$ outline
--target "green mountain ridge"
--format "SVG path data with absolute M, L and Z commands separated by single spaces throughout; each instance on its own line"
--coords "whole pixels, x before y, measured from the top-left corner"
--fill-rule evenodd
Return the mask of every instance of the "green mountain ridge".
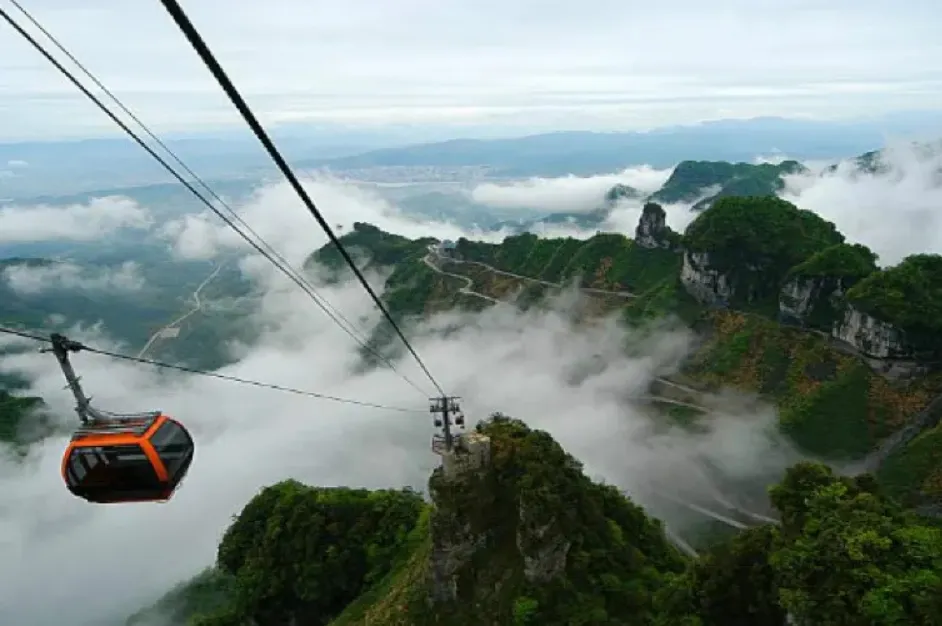
M 550 435 L 498 414 L 476 426 L 476 438 L 487 443 L 488 454 L 481 463 L 450 474 L 438 467 L 429 480 L 429 505 L 414 493 L 310 488 L 290 480 L 262 490 L 245 507 L 221 540 L 216 566 L 128 620 L 128 626 L 159 623 L 169 617 L 192 626 L 354 625 L 389 626 L 526 624 L 573 625 L 726 626 L 736 624 L 783 626 L 788 615 L 794 623 L 885 626 L 918 623 L 933 626 L 942 622 L 942 530 L 916 518 L 885 497 L 870 477 L 840 478 L 821 464 L 799 463 L 769 492 L 782 522 L 754 527 L 690 559 L 671 546 L 662 526 L 612 486 L 594 483 Z
M 784 188 L 783 176 L 791 174 L 803 173 L 808 171 L 806 167 L 794 160 L 787 160 L 775 165 L 766 163 L 760 164 L 696 161 L 684 161 L 677 165 L 661 189 L 650 196 L 647 201 L 668 204 L 684 202 L 689 203 L 699 200 L 704 190 L 715 187 L 719 189 L 708 199 L 730 196 L 755 196 L 774 195 Z M 706 200 L 701 200 L 692 208 L 696 211 L 707 207 Z

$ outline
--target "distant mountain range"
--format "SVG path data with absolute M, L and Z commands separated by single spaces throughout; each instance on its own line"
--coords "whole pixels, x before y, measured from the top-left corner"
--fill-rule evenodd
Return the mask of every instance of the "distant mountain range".
M 493 175 L 509 177 L 532 176 L 588 175 L 612 171 L 639 164 L 668 167 L 682 160 L 752 161 L 759 155 L 781 154 L 800 159 L 838 159 L 861 153 L 885 141 L 887 130 L 875 125 L 765 118 L 747 120 L 727 120 L 640 132 L 559 132 L 504 139 L 462 139 L 375 150 L 352 156 L 298 161 L 298 167 L 321 167 L 339 170 L 402 166 L 489 166 Z
M 642 132 L 605 132 L 565 131 L 510 137 L 515 130 L 479 128 L 461 131 L 480 138 L 438 140 L 457 129 L 395 127 L 373 130 L 295 126 L 273 130 L 272 136 L 292 164 L 301 168 L 329 168 L 337 170 L 420 165 L 438 167 L 486 166 L 493 175 L 502 177 L 577 175 L 601 173 L 643 163 L 665 168 L 684 159 L 703 160 L 752 161 L 758 155 L 780 153 L 796 159 L 835 159 L 861 153 L 884 142 L 887 136 L 916 137 L 942 133 L 942 114 L 914 113 L 860 122 L 830 122 L 775 118 L 713 121 L 691 126 L 674 126 Z M 153 184 L 171 180 L 168 174 L 137 146 L 122 137 L 76 141 L 39 141 L 0 143 L 0 199 L 77 193 L 99 189 Z M 203 178 L 221 179 L 265 176 L 275 170 L 259 144 L 246 133 L 166 138 L 166 143 Z

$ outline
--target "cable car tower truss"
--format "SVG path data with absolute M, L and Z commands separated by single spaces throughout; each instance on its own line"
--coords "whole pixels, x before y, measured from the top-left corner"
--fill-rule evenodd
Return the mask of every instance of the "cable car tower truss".
M 444 396 L 440 397 L 430 398 L 430 411 L 434 416 L 433 422 L 435 427 L 442 430 L 442 434 L 433 436 L 432 448 L 436 453 L 451 452 L 455 443 L 455 436 L 452 430 L 453 425 L 463 429 L 465 424 L 464 415 L 458 403 L 459 398 L 454 396 Z

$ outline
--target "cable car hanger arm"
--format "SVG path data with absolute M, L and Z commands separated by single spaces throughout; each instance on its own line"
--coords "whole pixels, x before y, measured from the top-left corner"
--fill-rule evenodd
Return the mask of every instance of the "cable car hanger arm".
M 51 348 L 43 348 L 39 351 L 45 353 L 52 352 L 55 356 L 66 379 L 68 386 L 76 400 L 75 410 L 83 424 L 112 422 L 118 420 L 151 417 L 161 414 L 159 412 L 150 412 L 135 414 L 116 414 L 99 410 L 91 405 L 91 398 L 85 395 L 80 382 L 80 377 L 76 375 L 69 359 L 69 352 L 77 352 L 88 349 L 84 344 L 70 339 L 59 333 L 52 333 L 50 337 Z

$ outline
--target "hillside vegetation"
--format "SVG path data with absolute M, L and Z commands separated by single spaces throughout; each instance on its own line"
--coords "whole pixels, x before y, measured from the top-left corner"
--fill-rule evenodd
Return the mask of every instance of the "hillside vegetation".
M 0 443 L 17 443 L 29 438 L 29 431 L 26 427 L 25 422 L 27 418 L 35 415 L 44 405 L 42 399 L 34 396 L 21 396 L 13 395 L 0 388 Z
M 421 496 L 411 491 L 369 491 L 360 489 L 308 487 L 290 479 L 261 490 L 246 506 L 225 533 L 219 545 L 216 566 L 170 592 L 156 604 L 128 618 L 128 626 L 141 625 L 168 618 L 196 626 L 233 626 L 253 623 L 324 625 L 342 612 L 354 600 L 385 577 L 404 552 L 414 546 L 413 535 L 417 528 L 425 528 L 427 512 Z
M 491 625 L 496 624 L 700 626 L 783 626 L 787 614 L 797 623 L 843 626 L 942 625 L 942 531 L 909 515 L 884 496 L 870 477 L 840 478 L 820 464 L 795 465 L 770 493 L 782 524 L 758 526 L 716 545 L 696 559 L 682 557 L 666 540 L 662 526 L 613 487 L 594 483 L 584 475 L 581 465 L 544 432 L 530 429 L 520 421 L 497 415 L 475 429 L 490 439 L 490 463 L 447 480 L 439 468 L 430 478 L 431 507 L 411 493 L 311 488 L 289 481 L 265 489 L 248 503 L 219 545 L 217 568 L 172 591 L 152 608 L 129 619 L 129 625 L 168 615 L 202 626 L 274 626 L 279 624 L 353 626 Z M 199 614 L 208 605 L 215 612 Z

